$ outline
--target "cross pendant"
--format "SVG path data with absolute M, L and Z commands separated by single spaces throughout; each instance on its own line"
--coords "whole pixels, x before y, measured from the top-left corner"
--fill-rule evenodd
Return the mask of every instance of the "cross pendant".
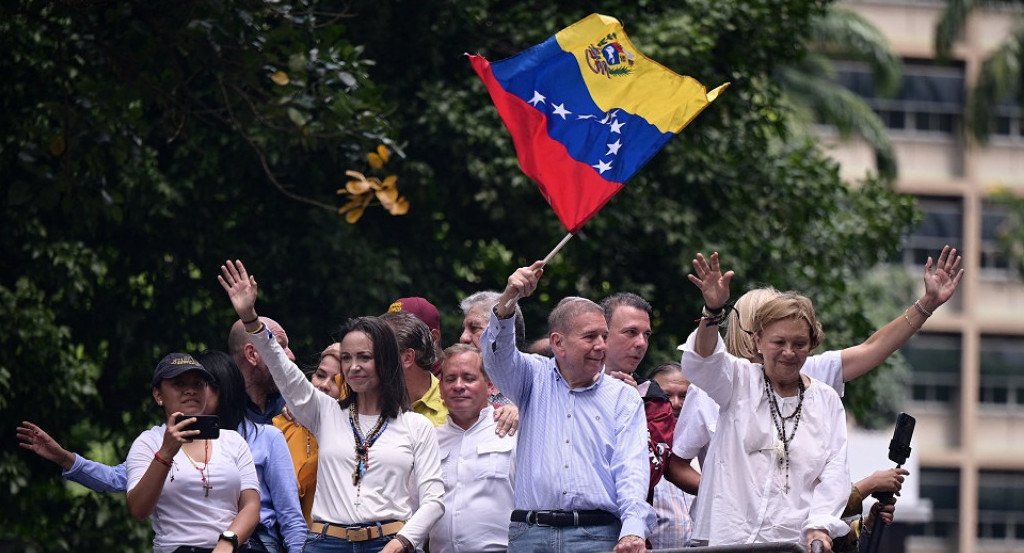
M 209 483 L 205 483 L 203 484 L 204 492 L 204 497 L 209 497 L 209 492 L 212 488 L 212 487 Z

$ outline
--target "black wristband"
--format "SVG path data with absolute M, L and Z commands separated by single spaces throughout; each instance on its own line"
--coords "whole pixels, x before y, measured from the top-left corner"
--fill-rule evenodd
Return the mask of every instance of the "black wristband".
M 242 320 L 243 325 L 248 325 L 253 324 L 259 321 L 259 317 L 258 315 L 253 319 L 248 321 Z
M 720 316 L 724 313 L 726 308 L 728 304 L 726 304 L 716 309 L 711 309 L 706 303 L 703 308 L 704 313 L 708 316 L 715 317 Z

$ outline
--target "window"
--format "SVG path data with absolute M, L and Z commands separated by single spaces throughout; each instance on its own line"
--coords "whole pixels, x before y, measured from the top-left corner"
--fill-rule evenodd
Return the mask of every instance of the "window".
M 979 398 L 982 404 L 1000 405 L 1012 410 L 1024 410 L 1024 374 L 1021 370 L 1021 364 L 1024 359 L 1024 337 L 1005 336 L 982 336 L 980 346 L 980 362 L 981 368 Z
M 1006 471 L 980 471 L 979 476 L 977 538 L 1007 541 L 1024 541 L 1024 472 Z
M 987 201 L 983 206 L 982 215 L 981 242 L 981 268 L 987 276 L 995 276 L 1005 278 L 1009 278 L 1009 263 L 1005 247 L 1002 242 L 1003 236 L 1007 232 L 1004 228 L 1007 218 L 1007 211 L 1005 207 Z
M 993 136 L 1001 139 L 1020 140 L 1024 137 L 1024 120 L 1022 120 L 1022 114 L 1021 105 L 1016 102 L 1013 98 L 1009 98 L 996 104 L 992 109 L 992 124 L 991 128 Z
M 865 99 L 886 125 L 892 130 L 953 136 L 959 129 L 964 108 L 965 90 L 964 72 L 962 66 L 940 66 L 921 61 L 908 60 L 905 64 L 903 78 L 900 89 L 895 97 L 884 97 L 876 93 L 873 74 L 865 63 L 845 61 L 835 63 L 838 83 Z
M 952 541 L 956 541 L 959 516 L 959 495 L 960 475 L 957 469 L 934 469 L 922 468 L 920 474 L 920 493 L 922 498 L 926 498 L 932 500 L 933 512 L 932 521 L 912 527 L 911 531 L 913 535 L 948 538 Z
M 963 242 L 963 210 L 961 198 L 918 197 L 918 207 L 924 212 L 921 225 L 905 238 L 901 262 L 911 266 L 913 271 L 919 271 L 925 264 L 929 256 L 936 258 L 945 245 L 960 246 Z
M 911 368 L 910 397 L 913 401 L 947 404 L 957 401 L 960 387 L 961 342 L 959 334 L 937 334 L 919 333 L 900 349 Z

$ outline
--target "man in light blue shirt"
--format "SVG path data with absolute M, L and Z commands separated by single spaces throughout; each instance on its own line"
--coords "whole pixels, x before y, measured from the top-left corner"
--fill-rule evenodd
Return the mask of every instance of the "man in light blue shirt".
M 539 553 L 554 550 L 589 552 L 641 553 L 656 518 L 646 500 L 650 476 L 647 455 L 647 430 L 642 400 L 632 387 L 602 374 L 608 329 L 602 308 L 590 300 L 573 296 L 562 300 L 549 316 L 550 338 L 554 359 L 521 353 L 515 346 L 513 317 L 518 299 L 532 295 L 544 267 L 542 261 L 514 272 L 491 314 L 488 326 L 481 339 L 484 361 L 494 383 L 520 407 L 521 418 L 519 443 L 516 460 L 515 505 L 509 531 L 509 553 Z

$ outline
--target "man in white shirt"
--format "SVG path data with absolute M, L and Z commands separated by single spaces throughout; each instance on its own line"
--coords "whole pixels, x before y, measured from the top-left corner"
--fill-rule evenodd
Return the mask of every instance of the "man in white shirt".
M 499 437 L 495 432 L 493 409 L 488 400 L 492 384 L 484 370 L 480 349 L 468 344 L 457 344 L 445 349 L 441 370 L 441 396 L 448 408 L 448 421 L 436 428 L 440 449 L 442 474 L 445 488 L 443 517 L 431 528 L 429 541 L 431 553 L 473 553 L 504 552 L 508 546 L 508 523 L 514 504 L 513 485 L 515 474 L 516 439 L 511 436 Z

